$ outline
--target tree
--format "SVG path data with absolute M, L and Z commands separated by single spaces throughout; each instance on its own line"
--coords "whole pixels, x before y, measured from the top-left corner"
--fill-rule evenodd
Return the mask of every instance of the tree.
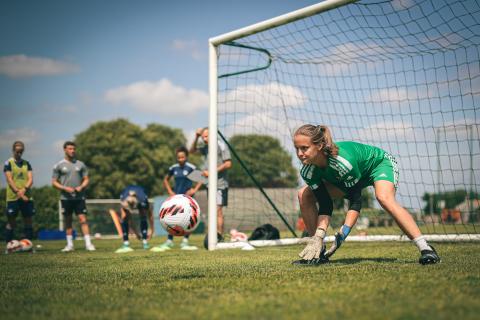
M 251 134 L 249 135 L 235 135 L 229 141 L 233 148 L 259 183 L 264 187 L 271 188 L 296 187 L 298 184 L 298 178 L 296 169 L 292 166 L 292 160 L 290 154 L 282 148 L 279 141 L 275 138 L 267 135 L 261 135 Z M 256 186 L 238 162 L 238 160 L 232 155 L 233 166 L 229 171 L 229 182 L 232 187 L 239 187 L 243 188 Z
M 118 119 L 111 121 L 95 123 L 86 130 L 76 135 L 75 140 L 77 147 L 78 158 L 84 162 L 89 169 L 90 185 L 87 191 L 87 198 L 117 198 L 122 189 L 129 184 L 137 184 L 143 186 L 150 195 L 163 194 L 165 190 L 161 182 L 169 167 L 176 161 L 174 149 L 185 144 L 186 140 L 181 130 L 157 124 L 150 124 L 144 129 L 124 119 Z

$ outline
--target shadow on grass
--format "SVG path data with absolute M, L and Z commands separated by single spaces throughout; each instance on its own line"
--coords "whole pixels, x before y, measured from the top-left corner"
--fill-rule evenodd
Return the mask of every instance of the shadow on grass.
M 336 264 L 354 264 L 364 262 L 386 263 L 391 263 L 398 262 L 398 259 L 392 258 L 343 258 L 345 259 L 340 259 L 330 260 L 329 263 Z

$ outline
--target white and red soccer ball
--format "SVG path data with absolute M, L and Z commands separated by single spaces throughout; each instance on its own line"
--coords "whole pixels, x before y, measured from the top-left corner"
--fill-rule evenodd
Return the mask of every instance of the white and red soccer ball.
M 191 197 L 183 194 L 179 194 L 170 197 L 165 200 L 162 205 L 159 212 L 160 225 L 170 234 L 174 236 L 181 236 L 192 233 L 198 225 L 200 221 L 200 208 L 197 202 Z
M 23 251 L 24 252 L 31 251 L 33 246 L 32 242 L 28 239 L 24 239 L 20 240 L 13 240 L 7 243 L 7 249 L 8 253 L 11 253 Z

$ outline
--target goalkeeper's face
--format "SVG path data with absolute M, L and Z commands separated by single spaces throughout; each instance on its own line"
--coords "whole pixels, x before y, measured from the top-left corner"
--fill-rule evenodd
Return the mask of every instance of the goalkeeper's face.
M 324 167 L 326 163 L 326 157 L 322 151 L 320 146 L 313 144 L 311 138 L 307 136 L 303 135 L 296 135 L 294 138 L 294 145 L 296 150 L 296 154 L 298 158 L 304 165 L 309 164 L 313 164 L 322 167 Z

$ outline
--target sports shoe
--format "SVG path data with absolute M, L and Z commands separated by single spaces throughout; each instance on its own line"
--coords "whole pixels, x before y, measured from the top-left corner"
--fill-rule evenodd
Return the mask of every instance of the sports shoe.
M 440 262 L 441 260 L 433 246 L 431 246 L 429 247 L 433 250 L 422 250 L 421 252 L 421 256 L 419 259 L 419 263 L 423 265 L 432 264 L 434 264 Z
M 195 246 L 190 246 L 188 242 L 189 241 L 182 241 L 180 245 L 181 250 L 192 251 L 196 250 L 199 248 Z
M 134 250 L 127 245 L 123 245 L 123 246 L 115 251 L 115 253 L 126 253 L 134 251 Z
M 174 247 L 174 243 L 171 241 L 167 241 L 162 244 L 154 247 L 149 251 L 156 252 L 162 252 L 170 250 Z
M 66 245 L 68 246 L 66 246 L 60 251 L 63 252 L 70 252 L 74 251 L 74 247 L 72 246 Z
M 147 243 L 143 243 L 143 248 L 144 250 L 148 250 L 150 247 L 151 246 Z
M 86 245 L 85 249 L 88 251 L 96 251 L 96 249 L 94 245 L 92 244 L 88 245 Z
M 173 241 L 167 241 L 162 244 L 158 246 L 167 250 L 171 250 L 174 246 L 174 245 Z

